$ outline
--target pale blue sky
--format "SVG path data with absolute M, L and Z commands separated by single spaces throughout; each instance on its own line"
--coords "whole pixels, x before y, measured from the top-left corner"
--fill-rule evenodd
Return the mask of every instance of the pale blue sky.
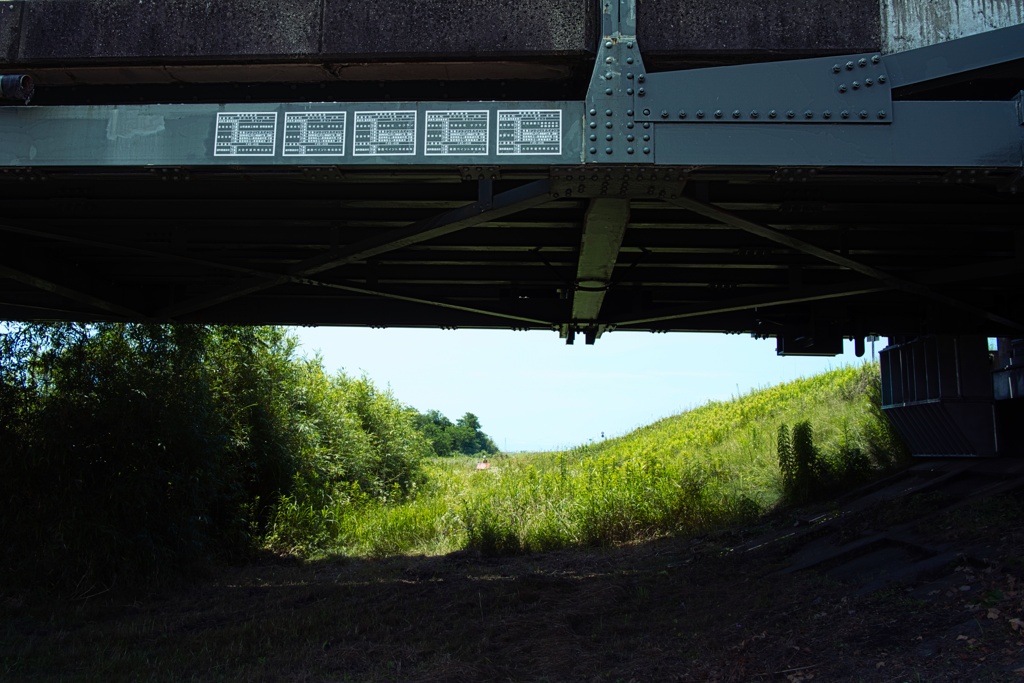
M 379 388 L 389 388 L 398 400 L 422 411 L 437 409 L 453 420 L 470 411 L 480 418 L 482 428 L 503 451 L 563 449 L 602 438 L 622 435 L 638 427 L 698 405 L 852 363 L 864 362 L 854 356 L 851 342 L 846 342 L 846 354 L 833 358 L 777 357 L 774 341 L 722 334 L 657 334 L 623 331 L 606 334 L 593 345 L 566 346 L 555 332 L 341 328 L 292 328 L 301 340 L 303 353 L 321 352 L 327 371 L 369 376 Z M 871 357 L 870 343 L 864 360 Z

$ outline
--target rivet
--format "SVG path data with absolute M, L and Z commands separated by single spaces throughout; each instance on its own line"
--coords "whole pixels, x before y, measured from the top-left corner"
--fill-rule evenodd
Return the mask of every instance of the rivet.
M 597 149 L 594 147 L 590 147 L 589 149 L 589 153 L 592 154 L 592 155 L 597 153 Z
M 773 119 L 777 118 L 777 111 L 775 110 L 770 110 L 769 114 L 769 118 Z
M 867 59 L 863 58 L 859 59 L 858 64 L 861 67 L 866 67 L 867 63 Z
M 838 89 L 839 93 L 844 93 L 847 91 L 847 87 L 845 84 L 841 84 Z
M 632 134 L 627 134 L 627 140 L 628 142 L 632 142 L 635 140 L 635 136 Z
M 685 119 L 687 116 L 685 110 L 680 110 L 677 116 L 681 119 Z
M 611 49 L 613 46 L 613 42 L 609 40 L 605 42 L 605 46 L 607 49 Z
M 666 119 L 669 117 L 669 113 L 667 110 L 663 110 L 661 113 L 661 118 Z
M 628 147 L 627 150 L 627 154 L 633 154 L 634 152 L 634 148 L 632 147 Z
M 645 94 L 645 90 L 644 88 L 640 88 L 637 94 L 641 97 L 643 97 Z
M 833 116 L 832 115 L 831 111 L 827 110 L 823 112 L 823 116 L 825 119 L 829 119 Z
M 611 117 L 613 114 L 613 110 L 610 109 L 606 109 L 605 111 L 605 115 L 609 117 Z
M 626 123 L 626 127 L 630 129 L 634 128 L 634 124 L 635 125 L 633 121 L 629 121 Z
M 786 115 L 788 119 L 792 119 L 795 118 L 795 112 L 791 110 L 789 110 Z
M 753 110 L 752 112 L 751 110 L 750 116 L 753 120 L 759 118 L 759 113 L 757 110 Z
M 631 57 L 627 57 L 626 60 L 627 64 L 632 64 L 634 63 L 634 59 L 630 56 Z
M 605 153 L 609 155 L 613 153 L 613 149 L 610 147 L 606 147 L 605 149 Z
M 845 64 L 847 70 L 853 70 L 854 68 L 854 64 L 851 60 Z
M 629 72 L 626 74 L 626 78 L 629 80 L 633 80 L 634 76 L 635 75 L 631 72 Z
M 613 94 L 613 89 L 609 88 L 604 92 L 609 96 Z
M 627 49 L 632 49 L 634 45 L 633 41 L 628 41 L 626 44 Z
M 588 111 L 591 116 L 595 116 L 597 115 L 597 111 L 596 108 L 592 108 Z
M 631 109 L 627 109 L 626 111 L 626 115 L 631 117 L 634 115 L 634 111 Z
M 868 117 L 868 112 L 865 110 L 861 110 L 859 113 L 859 117 L 862 119 L 867 119 Z
M 850 116 L 850 112 L 846 110 L 845 110 L 841 112 L 841 117 L 844 119 L 848 119 Z
M 645 116 L 649 116 L 651 112 L 651 110 L 649 109 L 645 109 L 644 108 L 643 113 Z
M 650 141 L 650 136 L 649 134 L 645 134 L 644 136 L 643 134 L 643 140 L 646 142 Z
M 626 94 L 629 95 L 633 95 L 634 91 L 633 88 L 629 88 L 626 90 Z
M 859 89 L 860 88 L 860 84 L 858 81 L 854 81 L 852 84 L 852 88 L 855 90 Z
M 804 117 L 807 119 L 811 119 L 814 117 L 814 113 L 812 111 L 808 110 L 804 112 Z
M 612 64 L 614 61 L 613 57 L 608 56 L 605 60 L 607 64 Z
M 597 135 L 595 134 L 591 134 L 589 137 L 590 141 L 592 141 L 592 142 L 597 140 Z
M 704 111 L 699 109 L 696 113 L 697 118 L 699 119 L 703 119 L 705 115 Z
M 735 120 L 736 119 L 740 118 L 741 114 L 739 110 L 735 110 L 732 112 L 732 116 Z
M 879 119 L 885 119 L 887 115 L 886 111 L 882 110 L 880 110 L 877 115 Z
M 865 86 L 868 87 L 872 87 L 874 83 L 874 82 L 871 78 L 867 78 L 865 81 Z
M 643 153 L 646 154 L 650 154 L 650 148 L 648 147 L 644 147 L 643 149 Z
M 888 78 L 884 75 L 880 75 L 878 78 L 878 82 L 882 84 L 886 83 Z
M 837 74 L 841 72 L 841 67 L 839 64 L 835 64 L 832 68 L 833 73 L 837 73 Z
M 607 142 L 608 141 L 612 141 L 614 137 L 612 134 L 607 134 L 605 138 Z
M 610 129 L 613 127 L 613 123 L 611 121 L 607 121 L 605 125 L 606 128 Z
M 649 129 L 651 126 L 652 125 L 648 122 L 644 122 L 643 124 L 643 128 L 645 129 Z
M 721 110 L 716 110 L 714 114 L 714 116 L 716 119 L 720 119 L 721 118 L 723 114 Z
M 876 55 L 872 56 L 871 60 L 873 64 L 878 64 L 880 61 L 880 57 L 879 55 Z
M 637 78 L 638 82 L 641 83 L 645 82 L 645 76 L 644 74 L 640 74 Z
M 612 72 L 606 72 L 605 77 L 604 75 L 605 80 L 612 80 L 614 76 Z
M 595 128 L 597 127 L 597 123 L 596 122 L 592 122 L 588 125 L 590 125 L 590 128 Z

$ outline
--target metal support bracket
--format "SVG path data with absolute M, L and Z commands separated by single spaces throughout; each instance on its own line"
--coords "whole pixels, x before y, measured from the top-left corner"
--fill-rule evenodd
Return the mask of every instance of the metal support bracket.
M 584 130 L 584 161 L 596 163 L 620 162 L 633 163 L 651 163 L 653 159 L 653 128 L 650 122 L 638 122 L 635 117 L 634 97 L 645 77 L 645 71 L 636 37 L 636 0 L 602 0 L 602 36 L 592 77 L 586 98 L 586 124 Z
M 717 67 L 641 75 L 645 82 L 636 92 L 637 120 L 696 124 L 749 123 L 781 124 L 794 123 L 844 124 L 891 123 L 893 118 L 890 79 L 882 55 L 867 53 L 838 58 L 831 57 L 723 67 Z

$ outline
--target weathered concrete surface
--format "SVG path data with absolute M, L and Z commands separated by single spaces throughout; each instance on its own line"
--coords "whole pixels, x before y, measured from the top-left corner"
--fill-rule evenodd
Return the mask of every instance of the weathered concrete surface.
M 1024 22 L 1024 0 L 881 0 L 881 11 L 884 41 L 882 48 L 887 52 L 898 52 L 934 44 Z
M 600 29 L 598 0 L 195 0 L 0 0 L 0 71 L 28 71 L 44 84 L 298 82 L 373 80 L 579 79 L 588 75 Z M 1024 0 L 851 0 L 829 3 L 818 0 L 762 0 L 757 3 L 714 0 L 637 0 L 637 30 L 641 49 L 655 66 L 686 66 L 826 54 L 908 49 L 1024 21 Z
M 877 50 L 880 44 L 880 21 L 877 0 L 847 0 L 843 2 L 822 2 L 818 0 L 780 0 L 773 2 L 723 2 L 719 0 L 637 0 L 638 40 L 645 55 L 676 57 L 692 55 L 776 53 L 797 55 L 832 53 L 850 53 Z
M 591 53 L 596 35 L 596 6 L 589 0 L 455 0 L 382 0 L 376 3 L 357 0 L 108 0 L 23 0 L 7 4 L 11 15 L 22 13 L 21 21 L 5 20 L 0 28 L 0 38 L 9 33 L 21 34 L 15 61 L 32 63 L 60 60 L 165 59 L 172 61 L 302 58 L 380 60 L 400 56 L 405 58 L 536 56 Z

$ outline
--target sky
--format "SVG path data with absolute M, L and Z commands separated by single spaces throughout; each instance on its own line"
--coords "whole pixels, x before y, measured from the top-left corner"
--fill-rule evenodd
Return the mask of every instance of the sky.
M 327 371 L 369 376 L 380 389 L 390 389 L 396 399 L 421 411 L 437 409 L 454 421 L 469 411 L 480 419 L 481 427 L 503 452 L 560 450 L 625 434 L 641 426 L 714 400 L 728 399 L 758 389 L 871 358 L 870 343 L 864 359 L 855 358 L 850 341 L 841 357 L 777 357 L 774 340 L 755 340 L 747 336 L 716 334 L 657 334 L 621 331 L 605 334 L 592 347 L 579 342 L 569 347 L 554 332 L 532 331 L 396 329 L 292 327 L 301 342 L 300 354 L 320 353 Z

